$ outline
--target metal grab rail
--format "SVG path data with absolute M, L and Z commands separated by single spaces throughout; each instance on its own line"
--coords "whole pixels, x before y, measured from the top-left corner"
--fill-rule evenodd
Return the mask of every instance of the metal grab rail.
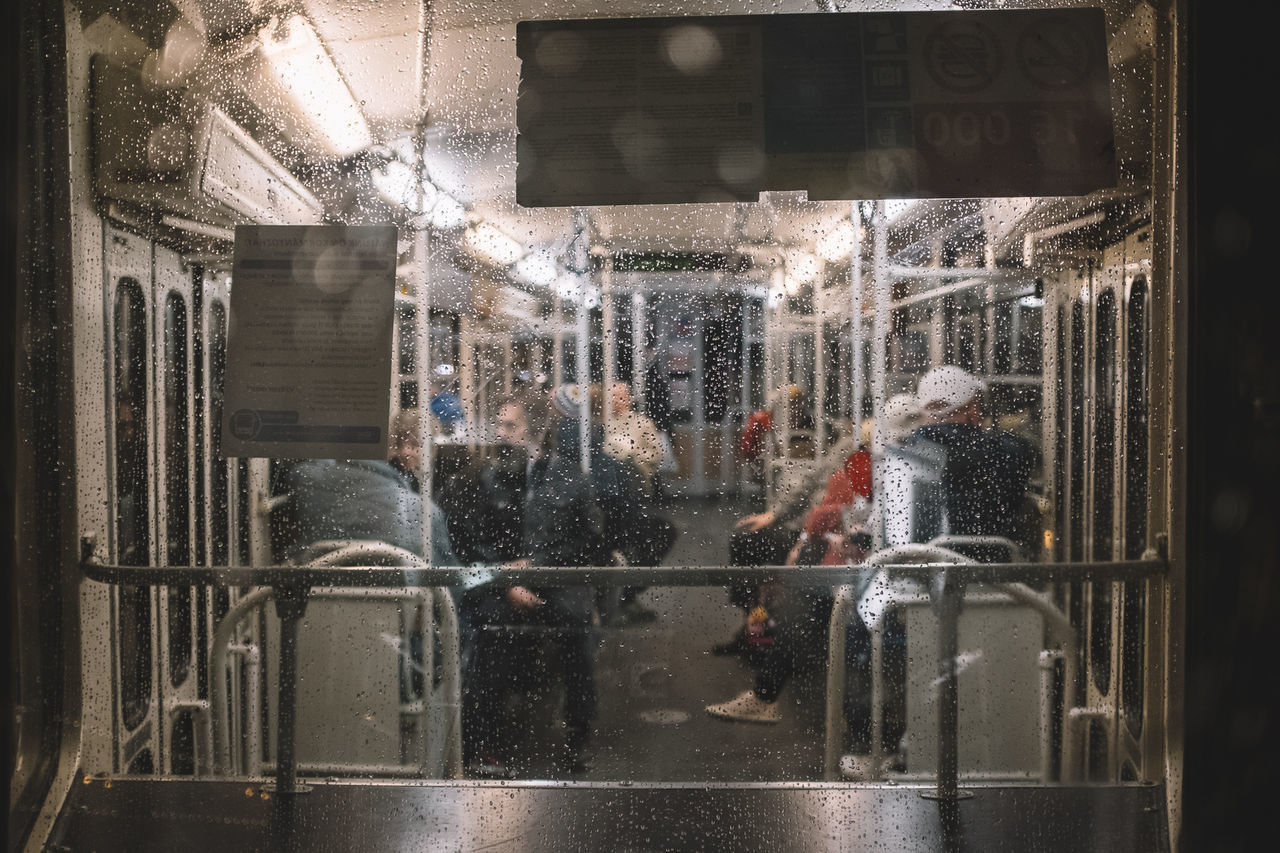
M 448 711 L 445 739 L 444 774 L 448 779 L 461 776 L 461 693 L 459 628 L 456 607 L 447 589 L 421 587 L 413 591 L 429 606 L 435 604 L 440 617 L 439 635 L 445 664 L 441 679 L 445 700 L 442 704 Z M 219 623 L 215 632 L 211 656 L 211 713 L 213 717 L 213 769 L 215 775 L 225 775 L 230 769 L 230 716 L 226 693 L 226 677 L 228 648 L 237 626 L 246 616 L 277 597 L 276 589 L 264 586 L 251 592 L 237 602 Z M 353 560 L 393 562 L 410 569 L 425 565 L 416 554 L 386 543 L 342 541 L 318 543 L 310 549 L 321 554 L 306 564 L 311 567 L 337 566 Z M 315 593 L 308 589 L 303 593 L 304 597 L 376 599 L 387 597 L 403 600 L 408 590 L 404 592 L 393 589 L 357 589 L 347 592 L 325 590 Z M 285 691 L 291 688 L 292 675 L 284 659 L 290 642 L 284 635 L 287 627 L 282 620 L 280 689 L 281 697 L 280 717 L 293 712 L 285 707 Z M 294 766 L 290 738 L 278 738 L 277 770 Z M 430 710 L 430 679 L 427 679 L 427 695 L 424 699 L 424 718 Z M 280 729 L 292 728 L 281 718 Z
M 675 587 L 724 586 L 739 580 L 783 579 L 800 585 L 836 587 L 856 579 L 858 567 L 841 566 L 632 566 L 487 568 L 422 565 L 413 567 L 408 578 L 405 569 L 369 564 L 341 566 L 280 565 L 276 566 L 124 566 L 85 561 L 80 564 L 83 574 L 92 581 L 116 585 L 197 585 L 223 587 L 303 585 L 309 586 L 380 587 L 422 586 L 467 586 L 501 575 L 504 584 L 552 586 L 602 585 L 671 586 Z M 1028 582 L 1124 581 L 1165 575 L 1169 566 L 1164 558 L 1145 559 L 1097 562 L 1057 562 L 967 563 L 952 566 L 962 580 L 977 583 Z M 937 569 L 931 562 L 895 564 L 902 573 L 915 571 L 925 578 Z
M 827 683 L 826 732 L 824 755 L 824 779 L 834 782 L 838 777 L 844 724 L 843 707 L 845 691 L 845 627 L 881 566 L 895 564 L 919 565 L 927 568 L 936 563 L 972 563 L 969 558 L 939 546 L 920 544 L 906 544 L 885 549 L 870 555 L 860 568 L 863 575 L 859 583 L 843 585 L 837 589 L 829 622 Z M 882 756 L 882 698 L 873 689 L 872 704 L 872 765 L 877 774 Z M 877 624 L 867 626 L 872 635 L 872 672 L 877 672 L 882 666 L 882 639 Z
M 958 725 L 954 674 L 955 636 L 961 599 L 954 587 L 954 568 L 936 566 L 934 599 L 939 609 L 940 628 L 939 665 L 946 697 L 940 710 L 938 796 L 949 800 L 957 797 L 958 768 L 955 763 Z M 857 588 L 847 585 L 839 588 L 830 620 L 824 775 L 829 782 L 839 777 L 845 682 L 843 628 L 847 625 L 851 613 L 866 597 L 872 578 Z M 1001 537 L 947 536 L 923 545 L 903 545 L 872 555 L 864 565 L 878 567 L 909 564 L 911 560 L 931 559 L 961 568 L 975 565 L 972 559 L 946 547 L 971 545 L 1005 547 L 1015 559 L 1021 556 L 1017 546 Z M 1044 619 L 1049 641 L 1060 647 L 1066 685 L 1074 683 L 1078 670 L 1077 643 L 1069 618 L 1046 597 L 1017 582 L 997 582 L 994 587 L 1014 601 L 1035 610 Z M 875 611 L 868 605 L 868 626 L 872 639 L 872 698 L 871 766 L 873 779 L 879 776 L 883 759 L 883 701 L 878 674 L 883 666 L 883 637 L 880 616 L 888 606 Z M 1075 779 L 1076 736 L 1068 732 L 1063 743 L 1063 778 Z M 1042 725 L 1042 781 L 1048 782 L 1050 744 L 1047 738 L 1047 726 L 1054 709 L 1044 706 Z

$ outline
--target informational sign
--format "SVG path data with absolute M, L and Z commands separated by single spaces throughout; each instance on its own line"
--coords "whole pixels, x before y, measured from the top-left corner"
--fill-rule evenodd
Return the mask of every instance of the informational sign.
M 387 458 L 390 407 L 391 365 L 397 234 L 394 226 L 236 226 L 228 335 L 222 446 L 227 457 L 339 458 Z
M 926 198 L 1079 195 L 1117 184 L 1117 174 L 1103 11 L 1087 9 L 783 15 L 521 22 L 517 29 L 517 51 L 522 64 L 518 106 L 517 200 L 526 207 L 755 200 L 763 190 L 806 190 L 810 199 Z

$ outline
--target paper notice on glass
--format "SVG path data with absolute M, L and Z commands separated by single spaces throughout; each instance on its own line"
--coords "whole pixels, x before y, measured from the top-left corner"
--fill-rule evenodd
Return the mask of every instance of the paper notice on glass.
M 387 458 L 397 234 L 395 226 L 236 226 L 222 429 L 225 457 L 330 458 Z

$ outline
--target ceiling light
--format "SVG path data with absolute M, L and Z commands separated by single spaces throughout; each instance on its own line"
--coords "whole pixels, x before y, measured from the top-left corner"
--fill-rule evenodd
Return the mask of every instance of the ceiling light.
M 784 256 L 787 276 L 801 283 L 807 283 L 817 278 L 820 272 L 820 261 L 814 254 L 801 250 L 788 250 Z
M 371 174 L 371 180 L 379 195 L 391 203 L 402 206 L 416 214 L 431 210 L 436 201 L 438 190 L 428 181 L 418 181 L 412 167 L 398 160 L 392 160 L 379 169 L 375 169 Z
M 309 153 L 328 159 L 348 157 L 370 146 L 372 139 L 368 125 L 344 79 L 307 18 L 300 14 L 264 27 L 259 37 L 259 49 L 252 60 L 254 75 L 246 84 L 246 92 L 258 107 L 278 121 L 291 140 Z
M 846 260 L 850 257 L 855 243 L 855 235 L 854 226 L 848 219 L 840 221 L 820 238 L 817 245 L 818 254 L 825 260 L 831 262 Z
M 466 210 L 460 203 L 440 190 L 437 194 L 437 201 L 431 211 L 430 218 L 431 225 L 438 229 L 445 230 L 451 230 L 461 227 L 466 221 Z
M 546 287 L 555 282 L 559 272 L 558 265 L 550 250 L 544 248 L 529 254 L 516 262 L 513 273 L 516 279 L 528 285 L 539 287 Z
M 884 202 L 885 217 L 887 221 L 892 221 L 899 217 L 915 204 L 915 199 L 889 199 Z
M 515 262 L 524 254 L 524 249 L 518 242 L 502 232 L 490 223 L 482 221 L 468 229 L 464 238 L 464 243 L 471 252 L 479 258 L 497 266 L 506 266 Z

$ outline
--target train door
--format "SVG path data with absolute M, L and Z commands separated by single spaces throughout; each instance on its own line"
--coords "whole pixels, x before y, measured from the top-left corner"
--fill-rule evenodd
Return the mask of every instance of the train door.
M 192 270 L 172 249 L 154 246 L 153 304 L 155 308 L 153 328 L 156 375 L 155 468 L 158 486 L 157 519 L 158 565 L 203 565 L 206 559 L 202 514 L 204 482 L 196 463 L 197 390 L 203 378 L 196 366 L 194 324 L 199 312 Z M 207 588 L 187 586 L 157 587 L 158 678 L 161 698 L 162 751 L 161 773 L 194 774 L 197 732 L 206 718 L 208 691 L 204 652 L 209 635 L 210 601 Z
M 104 229 L 103 259 L 108 303 L 108 399 L 113 521 L 111 551 L 121 565 L 149 565 L 158 556 L 154 521 L 156 504 L 154 462 L 158 451 L 154 444 L 155 402 L 151 393 L 155 365 L 151 357 L 154 314 L 151 246 L 146 240 L 110 226 Z M 153 587 L 129 585 L 113 591 L 111 609 L 113 643 L 108 652 L 111 660 L 94 669 L 100 673 L 115 670 L 114 719 L 120 728 L 113 740 L 116 746 L 111 765 L 119 772 L 153 773 L 160 757 L 163 727 L 157 694 L 161 637 L 157 636 L 157 592 Z
M 1056 560 L 1087 563 L 1140 559 L 1146 552 L 1147 459 L 1149 388 L 1147 379 L 1150 318 L 1147 287 L 1146 229 L 1137 229 L 1125 239 L 1088 259 L 1082 267 L 1046 282 L 1045 335 L 1052 343 L 1045 362 L 1055 380 L 1047 387 L 1045 447 L 1054 455 L 1049 477 L 1056 537 L 1044 537 Z M 1136 780 L 1152 769 L 1143 766 L 1144 711 L 1149 700 L 1145 614 L 1152 605 L 1153 585 L 1143 579 L 1121 582 L 1088 581 L 1066 584 L 1057 594 L 1080 632 L 1081 681 L 1067 687 L 1075 710 L 1068 720 L 1068 751 L 1078 744 L 1082 775 L 1090 781 Z

